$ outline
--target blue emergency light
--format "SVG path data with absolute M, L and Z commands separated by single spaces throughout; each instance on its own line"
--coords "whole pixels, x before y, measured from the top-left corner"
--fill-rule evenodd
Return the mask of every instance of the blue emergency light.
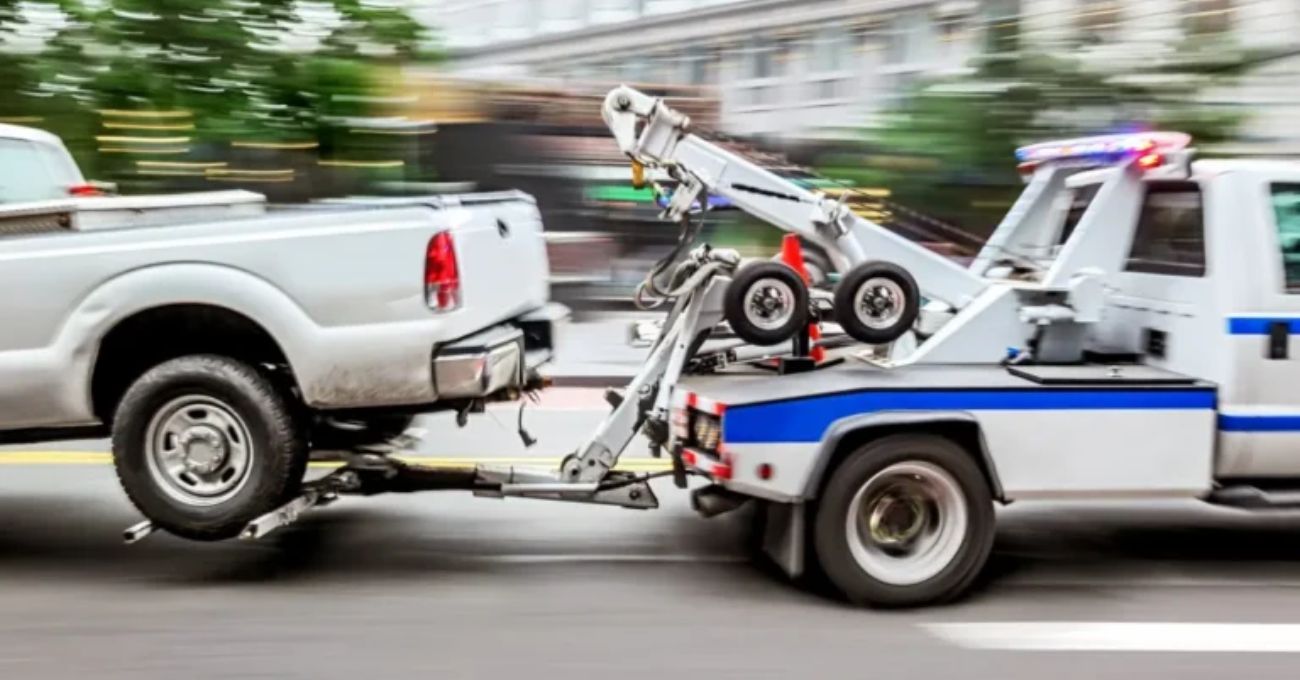
M 1098 165 L 1113 165 L 1136 160 L 1139 166 L 1145 169 L 1161 165 L 1165 154 L 1184 149 L 1191 143 L 1190 135 L 1177 132 L 1148 132 L 1097 136 L 1045 142 L 1022 147 L 1016 150 L 1015 155 L 1023 168 L 1032 168 L 1044 163 L 1059 161 L 1070 161 L 1077 164 Z

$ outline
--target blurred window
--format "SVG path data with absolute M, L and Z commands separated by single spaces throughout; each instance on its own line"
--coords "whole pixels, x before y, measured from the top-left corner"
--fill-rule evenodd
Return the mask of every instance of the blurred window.
M 1146 195 L 1140 213 L 1125 271 L 1180 276 L 1203 276 L 1205 271 L 1204 231 L 1201 194 L 1198 186 L 1190 183 L 1161 183 L 1148 185 Z
M 694 48 L 687 53 L 686 78 L 688 83 L 692 85 L 702 85 L 713 84 L 716 79 L 716 70 L 717 56 L 713 51 L 702 48 Z
M 1224 34 L 1232 30 L 1235 9 L 1232 0 L 1187 0 L 1184 6 L 1184 26 L 1188 35 L 1199 36 L 1208 36 Z
M 812 49 L 812 63 L 813 71 L 819 73 L 832 73 L 844 70 L 847 66 L 850 47 L 848 34 L 843 29 L 834 28 L 822 30 L 814 34 Z
M 760 40 L 752 43 L 746 52 L 745 59 L 746 63 L 745 76 L 750 79 L 765 79 L 777 76 L 777 62 L 776 47 L 773 42 Z
M 929 14 L 922 12 L 909 12 L 897 16 L 892 20 L 887 34 L 886 61 L 890 64 L 917 63 L 927 62 L 933 59 L 937 40 L 937 29 Z
M 1290 293 L 1300 293 L 1300 184 L 1273 184 L 1272 189 L 1272 202 L 1284 270 L 1285 292 Z
M 1099 43 L 1112 42 L 1117 38 L 1122 18 L 1122 8 L 1119 0 L 1090 0 L 1086 2 L 1080 2 L 1076 5 L 1075 22 L 1076 31 L 1084 42 L 1091 43 Z
M 22 140 L 0 138 L 0 203 L 48 200 L 67 198 L 69 189 L 82 181 L 65 156 L 56 149 Z

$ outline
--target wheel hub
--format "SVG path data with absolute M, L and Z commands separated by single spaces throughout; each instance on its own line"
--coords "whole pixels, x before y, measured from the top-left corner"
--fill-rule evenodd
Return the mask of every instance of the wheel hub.
M 756 326 L 767 329 L 779 327 L 787 321 L 793 312 L 794 293 L 781 281 L 763 281 L 751 288 L 748 306 L 747 315 Z
M 894 281 L 881 277 L 870 279 L 858 288 L 855 297 L 856 308 L 863 323 L 872 328 L 885 328 L 897 322 L 902 314 L 905 294 Z
M 870 536 L 874 541 L 883 546 L 903 546 L 917 537 L 926 523 L 928 513 L 923 503 L 914 496 L 890 494 L 878 499 L 870 510 L 868 521 Z
M 206 395 L 188 395 L 177 398 L 158 409 L 149 423 L 145 436 L 146 458 L 151 476 L 161 491 L 187 505 L 200 506 L 217 504 L 232 497 L 240 491 L 248 480 L 254 454 L 252 439 L 248 426 L 238 412 L 228 403 Z
M 185 429 L 178 437 L 179 448 L 184 466 L 191 472 L 202 475 L 211 474 L 219 470 L 229 457 L 230 445 L 226 437 L 215 428 L 208 425 L 197 425 Z

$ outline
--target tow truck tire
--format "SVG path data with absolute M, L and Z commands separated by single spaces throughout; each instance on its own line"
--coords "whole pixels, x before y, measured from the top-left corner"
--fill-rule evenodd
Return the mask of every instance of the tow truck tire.
M 307 439 L 288 399 L 258 369 L 237 360 L 213 355 L 194 355 L 168 361 L 149 370 L 129 388 L 117 407 L 112 430 L 113 461 L 119 479 L 133 505 L 158 527 L 181 537 L 198 540 L 220 540 L 235 537 L 250 521 L 282 505 L 300 490 L 308 458 Z
M 814 547 L 820 566 L 833 585 L 855 604 L 880 607 L 910 607 L 949 601 L 963 594 L 976 579 L 991 553 L 995 524 L 990 487 L 969 452 L 948 438 L 923 434 L 897 434 L 874 440 L 850 454 L 831 474 L 816 511 L 813 529 Z
M 858 264 L 847 273 L 834 291 L 833 304 L 835 319 L 848 335 L 861 342 L 876 345 L 890 343 L 902 336 L 914 325 L 920 310 L 920 290 L 914 278 L 904 268 L 889 262 L 874 261 Z
M 790 339 L 808 325 L 809 293 L 803 278 L 789 266 L 782 263 L 765 261 L 747 264 L 739 269 L 728 286 L 724 296 L 724 316 L 737 336 L 749 343 L 760 346 L 773 345 Z

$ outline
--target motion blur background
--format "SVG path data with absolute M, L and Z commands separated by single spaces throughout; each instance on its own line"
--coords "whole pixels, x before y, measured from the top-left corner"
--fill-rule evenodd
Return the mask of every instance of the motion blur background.
M 629 170 L 599 119 L 601 95 L 620 81 L 662 95 L 691 115 L 695 126 L 777 171 L 829 193 L 852 189 L 852 203 L 862 215 L 959 258 L 969 254 L 1001 217 L 1020 187 L 1011 150 L 1020 143 L 1068 135 L 1169 128 L 1191 132 L 1203 155 L 1300 156 L 1300 3 L 1295 0 L 274 0 L 0 0 L 0 121 L 46 128 L 61 135 L 90 175 L 130 193 L 241 187 L 265 193 L 276 203 L 348 194 L 415 194 L 497 187 L 516 187 L 537 195 L 547 225 L 556 297 L 584 309 L 627 304 L 632 285 L 675 238 L 675 228 L 657 222 L 653 195 L 629 187 Z M 705 238 L 757 254 L 775 246 L 775 231 L 734 211 L 710 216 Z

